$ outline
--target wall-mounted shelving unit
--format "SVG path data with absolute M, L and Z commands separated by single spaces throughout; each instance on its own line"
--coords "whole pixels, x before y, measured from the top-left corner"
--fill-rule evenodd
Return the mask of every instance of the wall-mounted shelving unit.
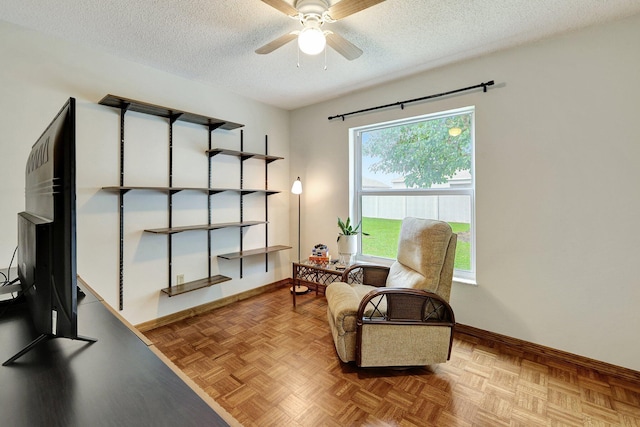
M 265 255 L 265 270 L 268 271 L 268 254 L 292 248 L 285 245 L 268 246 L 268 196 L 280 192 L 268 189 L 268 164 L 284 158 L 268 155 L 268 139 L 265 135 L 265 154 L 243 152 L 244 136 L 240 129 L 240 151 L 212 147 L 212 134 L 216 129 L 231 130 L 242 128 L 242 124 L 235 123 L 112 95 L 107 95 L 99 103 L 103 105 L 120 109 L 120 181 L 118 186 L 105 186 L 103 190 L 117 193 L 119 197 L 119 214 L 120 236 L 119 259 L 119 309 L 123 310 L 124 268 L 123 264 L 124 242 L 124 195 L 133 190 L 164 192 L 168 197 L 169 225 L 165 228 L 144 229 L 148 233 L 167 235 L 168 255 L 168 286 L 160 290 L 169 296 L 173 296 L 232 280 L 232 278 L 222 275 L 212 275 L 211 267 L 213 254 L 211 231 L 224 228 L 240 228 L 240 248 L 238 252 L 217 255 L 219 259 L 240 260 L 240 277 L 243 278 L 242 259 L 250 256 Z M 169 122 L 168 146 L 169 144 L 168 186 L 132 186 L 124 184 L 125 128 L 125 114 L 130 111 L 166 118 Z M 173 124 L 180 121 L 201 125 L 208 128 L 208 148 L 205 153 L 209 157 L 208 168 L 208 187 L 173 187 Z M 208 239 L 208 277 L 178 285 L 172 285 L 172 236 L 180 232 L 207 231 Z M 205 193 L 207 196 L 208 224 L 173 227 L 173 195 L 182 191 L 195 191 Z M 212 158 L 217 155 L 237 156 L 240 160 L 240 188 L 212 188 Z M 234 192 L 240 195 L 240 220 L 236 222 L 212 223 L 213 206 L 211 197 L 221 192 Z M 265 160 L 265 189 L 247 189 L 243 187 L 244 164 L 247 159 Z M 264 221 L 244 221 L 244 196 L 256 193 L 261 194 L 265 196 Z M 244 250 L 242 229 L 251 226 L 265 224 L 265 247 Z

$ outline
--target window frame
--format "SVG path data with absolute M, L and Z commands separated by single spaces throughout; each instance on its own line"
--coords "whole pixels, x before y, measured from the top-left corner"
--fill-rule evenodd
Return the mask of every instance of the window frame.
M 476 178 L 475 155 L 475 106 L 469 106 L 455 109 L 379 123 L 350 128 L 350 145 L 351 165 L 349 174 L 351 183 L 350 188 L 351 216 L 355 224 L 362 222 L 362 196 L 444 196 L 463 195 L 469 197 L 470 207 L 470 271 L 454 269 L 454 281 L 476 285 L 476 230 L 475 207 L 475 188 Z M 469 188 L 389 189 L 379 190 L 362 188 L 362 134 L 369 131 L 404 125 L 467 113 L 471 113 L 471 184 Z M 358 252 L 355 259 L 364 262 L 369 262 L 386 265 L 390 265 L 394 260 L 370 255 L 363 255 L 362 250 L 362 239 L 358 239 Z

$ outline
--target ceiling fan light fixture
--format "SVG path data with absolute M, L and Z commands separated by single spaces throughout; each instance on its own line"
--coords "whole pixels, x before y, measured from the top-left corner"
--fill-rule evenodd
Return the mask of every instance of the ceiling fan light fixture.
M 323 31 L 319 27 L 313 26 L 308 26 L 301 31 L 298 37 L 298 44 L 301 51 L 306 54 L 311 55 L 316 55 L 322 52 L 325 48 L 326 42 L 326 38 Z
M 294 40 L 298 38 L 298 60 L 301 52 L 308 55 L 317 55 L 326 50 L 327 45 L 346 59 L 350 61 L 360 57 L 363 51 L 340 35 L 330 30 L 322 31 L 323 24 L 330 24 L 381 3 L 386 0 L 260 0 L 264 3 L 283 13 L 291 18 L 299 21 L 302 26 L 301 31 L 292 31 L 277 38 L 255 50 L 257 54 L 268 54 Z

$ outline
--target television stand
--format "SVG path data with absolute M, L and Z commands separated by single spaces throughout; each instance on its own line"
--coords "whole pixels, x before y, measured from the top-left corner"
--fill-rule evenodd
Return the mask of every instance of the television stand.
M 77 333 L 98 339 L 95 345 L 87 345 L 67 339 L 48 342 L 27 354 L 10 366 L 0 366 L 0 426 L 5 427 L 64 426 L 144 426 L 219 427 L 240 426 L 238 422 L 166 357 L 157 348 L 107 304 L 78 277 L 78 283 L 87 295 L 78 305 L 79 329 Z M 12 304 L 0 318 L 0 352 L 5 353 L 9 347 L 16 350 L 25 346 L 41 334 L 35 332 L 27 304 Z M 1 353 L 0 364 L 10 355 Z
M 10 284 L 0 287 L 0 295 L 10 293 L 17 293 L 21 291 L 21 284 L 19 283 L 14 283 L 18 280 L 13 280 L 15 281 L 10 282 Z
M 97 341 L 96 339 L 82 336 L 78 336 L 74 338 L 64 337 L 60 337 L 50 334 L 42 334 L 34 340 L 21 350 L 2 364 L 3 366 L 7 366 L 11 364 L 20 357 L 28 352 L 40 343 L 51 339 L 58 338 L 68 338 L 73 340 L 77 340 L 84 341 L 89 343 L 93 343 Z

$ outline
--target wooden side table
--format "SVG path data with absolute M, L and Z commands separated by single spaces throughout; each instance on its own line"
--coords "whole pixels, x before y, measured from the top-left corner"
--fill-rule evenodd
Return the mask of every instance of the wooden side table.
M 336 263 L 329 263 L 326 265 L 321 265 L 315 264 L 306 260 L 302 260 L 297 262 L 293 262 L 293 269 L 292 273 L 293 283 L 293 290 L 297 285 L 306 286 L 311 290 L 315 290 L 317 296 L 320 292 L 324 296 L 326 287 L 333 282 L 340 281 L 345 268 L 344 267 L 338 268 Z M 296 307 L 296 292 L 292 291 L 293 306 Z M 349 282 L 352 281 L 350 276 Z
M 315 290 L 317 296 L 321 292 L 324 296 L 326 286 L 336 281 L 340 281 L 344 269 L 337 270 L 336 265 L 331 263 L 325 265 L 320 265 L 312 263 L 307 260 L 302 260 L 293 263 L 293 270 L 292 274 L 293 282 L 293 287 L 299 286 L 306 286 L 311 290 Z M 292 292 L 293 306 L 296 307 L 296 291 Z

